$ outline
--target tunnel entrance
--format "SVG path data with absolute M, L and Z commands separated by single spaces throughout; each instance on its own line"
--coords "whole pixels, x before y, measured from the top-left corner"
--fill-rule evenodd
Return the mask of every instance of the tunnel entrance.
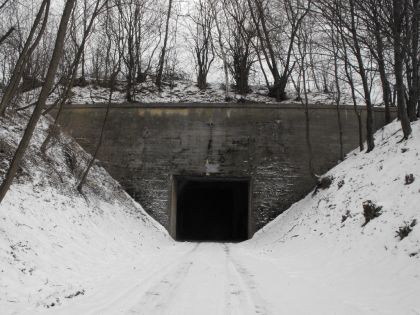
M 233 179 L 198 177 L 177 177 L 175 185 L 176 189 L 176 239 L 182 241 L 206 241 L 229 242 L 238 242 L 248 239 L 248 215 L 249 193 L 249 180 L 245 179 Z

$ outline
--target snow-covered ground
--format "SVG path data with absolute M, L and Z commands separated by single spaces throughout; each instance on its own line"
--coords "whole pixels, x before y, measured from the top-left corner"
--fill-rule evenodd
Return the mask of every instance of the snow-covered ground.
M 420 314 L 420 224 L 415 224 L 420 218 L 420 121 L 413 124 L 414 138 L 398 143 L 402 136 L 398 123 L 394 122 L 376 134 L 377 146 L 371 154 L 351 152 L 345 161 L 330 171 L 331 185 L 311 193 L 255 235 L 253 239 L 239 244 L 201 243 L 176 243 L 170 240 L 165 232 L 140 209 L 98 165 L 93 169 L 83 196 L 73 189 L 80 166 L 74 167 L 71 151 L 84 161 L 88 158 L 71 139 L 63 135 L 45 158 L 39 152 L 39 145 L 44 137 L 47 124 L 44 119 L 16 182 L 0 208 L 0 314 L 9 314 L 242 314 Z M 22 128 L 21 118 L 14 118 L 14 122 L 1 120 L 0 138 L 5 148 L 15 145 Z M 378 216 L 365 224 L 363 203 L 368 200 L 381 209 Z M 395 232 L 404 227 L 410 232 L 403 240 Z
M 173 243 L 165 230 L 145 213 L 99 165 L 94 166 L 83 189 L 84 195 L 80 194 L 75 188 L 81 173 L 90 157 L 69 137 L 62 134 L 45 155 L 40 153 L 40 146 L 46 135 L 47 120 L 43 119 L 35 135 L 18 176 L 0 207 L 0 314 L 19 314 L 27 310 L 30 314 L 34 308 L 41 309 L 53 308 L 94 292 L 103 280 L 114 276 L 109 270 L 114 270 L 114 266 L 124 269 L 135 261 L 148 259 Z M 0 178 L 3 178 L 6 167 L 6 158 L 10 158 L 22 133 L 25 120 L 25 116 L 16 116 L 10 119 L 0 119 Z
M 141 103 L 225 103 L 225 90 L 222 84 L 214 83 L 209 83 L 207 90 L 200 90 L 195 83 L 187 80 L 176 80 L 172 86 L 168 83 L 164 84 L 160 91 L 150 79 L 146 82 L 136 85 L 136 92 L 134 101 Z M 101 87 L 95 84 L 91 84 L 83 87 L 78 86 L 73 88 L 68 102 L 75 104 L 83 104 L 104 103 L 108 102 L 110 92 L 109 88 Z M 240 95 L 231 88 L 229 96 L 230 100 L 227 102 L 268 103 L 276 103 L 275 99 L 268 96 L 268 89 L 264 86 L 259 86 L 255 85 L 250 87 L 252 91 L 246 95 Z M 336 105 L 336 96 L 333 92 L 328 93 L 312 91 L 308 92 L 308 102 L 311 104 Z M 119 83 L 111 98 L 113 103 L 122 103 L 126 102 L 126 97 L 124 87 L 124 83 Z M 301 104 L 302 100 L 297 99 L 297 94 L 294 88 L 288 86 L 287 91 L 288 98 L 285 102 L 290 103 Z M 341 97 L 340 104 L 345 105 L 353 105 L 350 92 L 343 90 Z M 58 97 L 60 90 L 58 89 L 49 97 L 49 103 L 53 103 Z M 37 95 L 39 91 L 35 90 L 26 93 L 29 99 L 24 102 L 31 102 L 30 98 Z M 364 104 L 364 99 L 362 95 L 358 93 L 356 95 L 358 104 Z M 381 100 L 378 96 L 374 95 L 373 101 L 375 105 L 381 105 Z
M 328 189 L 321 189 L 314 195 L 310 194 L 257 233 L 254 238 L 243 245 L 243 249 L 253 249 L 262 260 L 269 260 L 289 276 L 285 284 L 278 284 L 281 294 L 287 296 L 291 307 L 286 309 L 288 314 L 307 313 L 309 309 L 311 314 L 420 314 L 420 121 L 412 124 L 414 137 L 399 143 L 402 137 L 399 122 L 394 122 L 376 133 L 377 146 L 370 154 L 355 152 L 349 154 L 345 161 L 326 174 L 334 179 Z M 363 203 L 369 200 L 381 209 L 380 214 L 365 225 L 365 220 Z M 403 240 L 396 232 L 403 228 L 412 231 Z M 322 302 L 326 294 L 329 299 Z M 414 181 L 410 180 L 412 174 Z

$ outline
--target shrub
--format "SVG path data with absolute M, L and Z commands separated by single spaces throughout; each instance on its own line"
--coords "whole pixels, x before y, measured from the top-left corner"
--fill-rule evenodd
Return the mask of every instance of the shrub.
M 344 223 L 350 216 L 350 212 L 348 209 L 344 215 L 342 215 L 341 223 Z
M 319 177 L 317 181 L 316 187 L 314 191 L 313 195 L 317 195 L 316 194 L 320 189 L 325 190 L 323 189 L 328 189 L 331 185 L 333 181 L 333 176 L 321 176 L 323 177 Z
M 414 181 L 414 175 L 412 174 L 407 174 L 409 175 L 405 175 L 405 185 L 409 185 L 413 183 Z
M 417 224 L 417 220 L 415 219 L 413 219 L 411 223 L 405 222 L 403 226 L 399 227 L 399 228 L 396 232 L 396 236 L 400 238 L 400 240 L 402 240 L 410 234 L 413 229 L 413 227 Z
M 320 189 L 326 189 L 330 187 L 332 183 L 333 179 L 333 177 L 331 176 L 323 176 L 325 177 L 321 177 L 318 179 L 317 188 Z
M 361 226 L 365 226 L 368 223 L 373 219 L 380 216 L 381 214 L 382 206 L 378 206 L 374 204 L 371 200 L 366 200 L 368 201 L 363 202 L 363 214 L 365 218 L 365 223 Z

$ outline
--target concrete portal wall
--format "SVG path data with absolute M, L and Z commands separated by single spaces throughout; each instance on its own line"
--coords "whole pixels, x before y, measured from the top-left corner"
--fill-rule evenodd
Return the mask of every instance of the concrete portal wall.
M 160 104 L 138 105 L 123 104 L 112 106 L 99 158 L 110 173 L 153 217 L 169 230 L 171 225 L 171 202 L 173 175 L 251 178 L 250 236 L 289 207 L 312 189 L 314 183 L 308 170 L 308 152 L 305 139 L 305 116 L 302 106 L 296 105 L 230 104 Z M 310 124 L 315 170 L 320 175 L 338 163 L 339 155 L 337 112 L 333 106 L 310 106 Z M 106 105 L 72 105 L 66 107 L 62 115 L 61 125 L 89 152 L 93 152 L 99 137 L 101 123 L 105 114 Z M 340 110 L 343 124 L 344 151 L 348 152 L 358 146 L 358 126 L 353 107 L 342 106 Z M 378 108 L 375 112 L 375 129 L 384 126 L 384 112 Z M 366 112 L 361 108 L 364 122 Z

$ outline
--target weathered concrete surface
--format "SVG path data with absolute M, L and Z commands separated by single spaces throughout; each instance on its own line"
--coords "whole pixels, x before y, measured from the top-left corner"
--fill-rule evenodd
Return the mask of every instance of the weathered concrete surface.
M 170 230 L 174 216 L 171 210 L 173 175 L 232 177 L 249 177 L 251 181 L 250 221 L 249 232 L 250 236 L 310 191 L 314 184 L 308 170 L 308 152 L 305 140 L 305 119 L 303 107 L 298 105 L 234 104 L 121 104 L 112 106 L 106 129 L 105 138 L 98 157 L 110 173 L 154 218 Z M 310 124 L 315 170 L 320 175 L 338 163 L 339 155 L 337 113 L 333 106 L 310 106 Z M 87 151 L 92 152 L 98 140 L 106 105 L 72 105 L 66 107 L 62 116 L 61 124 Z M 344 133 L 344 151 L 348 152 L 358 146 L 357 121 L 353 107 L 341 106 L 341 111 Z M 384 112 L 378 108 L 375 112 L 375 129 L 384 126 Z

